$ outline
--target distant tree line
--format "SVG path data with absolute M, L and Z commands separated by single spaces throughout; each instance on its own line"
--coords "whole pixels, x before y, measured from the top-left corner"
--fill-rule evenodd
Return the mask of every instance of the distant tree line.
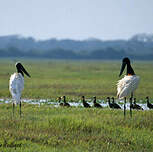
M 24 52 L 17 48 L 13 47 L 10 47 L 6 49 L 0 49 L 0 57 L 16 57 L 35 58 L 40 58 L 59 59 L 89 59 L 108 60 L 115 60 L 120 59 L 126 56 L 130 57 L 134 59 L 143 60 L 152 60 L 153 58 L 153 54 L 145 54 L 147 55 L 135 54 L 127 53 L 127 51 L 121 50 L 117 50 L 113 48 L 109 47 L 109 48 L 93 50 L 94 51 L 87 51 L 85 50 L 77 52 L 72 50 L 67 50 L 60 48 L 52 49 L 44 51 L 42 50 L 31 50 Z
M 152 60 L 153 58 L 153 34 L 138 34 L 127 40 L 109 40 L 103 41 L 98 39 L 76 40 L 66 39 L 60 40 L 56 39 L 40 40 L 35 40 L 34 38 L 30 37 L 24 37 L 17 35 L 0 36 L 0 57 L 18 57 L 35 58 L 39 58 L 62 59 L 96 59 L 100 60 L 104 59 L 113 60 L 120 59 L 125 56 L 132 57 L 130 58 L 141 60 Z

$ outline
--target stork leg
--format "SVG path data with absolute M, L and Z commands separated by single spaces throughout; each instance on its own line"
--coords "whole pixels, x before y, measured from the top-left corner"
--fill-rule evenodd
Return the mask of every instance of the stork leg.
M 19 110 L 20 114 L 20 118 L 21 116 L 21 100 L 20 103 L 20 110 L 19 108 L 20 112 Z
M 13 116 L 14 118 L 14 113 L 15 105 L 13 101 L 12 108 L 13 106 L 12 113 L 13 111 Z
M 126 115 L 126 96 L 124 99 L 124 118 Z
M 132 119 L 132 101 L 130 101 L 130 115 Z
M 130 115 L 132 119 L 132 103 L 133 95 L 133 91 L 131 94 L 130 107 Z

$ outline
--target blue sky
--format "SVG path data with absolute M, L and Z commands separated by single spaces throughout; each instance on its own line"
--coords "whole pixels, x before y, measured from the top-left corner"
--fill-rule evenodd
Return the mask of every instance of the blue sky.
M 0 0 L 0 35 L 19 34 L 26 36 L 32 36 L 38 39 L 58 38 L 61 39 L 65 38 L 80 39 L 85 39 L 93 37 L 105 40 L 112 39 L 126 39 L 137 33 L 153 33 L 153 0 Z

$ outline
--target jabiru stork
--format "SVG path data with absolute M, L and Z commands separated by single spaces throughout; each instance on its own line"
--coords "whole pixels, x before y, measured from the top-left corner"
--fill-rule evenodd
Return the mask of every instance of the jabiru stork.
M 120 72 L 119 77 L 121 76 L 126 66 L 127 66 L 127 70 L 126 75 L 122 79 L 118 81 L 117 86 L 117 97 L 120 99 L 124 98 L 130 95 L 131 95 L 131 98 L 133 98 L 133 94 L 136 89 L 137 89 L 140 79 L 140 77 L 136 75 L 131 65 L 130 60 L 129 58 L 125 57 L 124 59 L 123 57 L 122 64 Z M 133 108 L 130 108 L 131 114 L 132 117 L 132 111 L 131 109 Z M 131 105 L 131 100 L 133 99 L 130 99 L 130 103 Z M 126 103 L 124 103 L 125 107 L 126 105 Z M 125 115 L 125 110 L 124 113 Z M 126 102 L 126 100 L 124 101 Z
M 21 95 L 24 88 L 24 74 L 25 74 L 29 77 L 31 77 L 28 72 L 27 72 L 23 66 L 20 62 L 19 62 L 15 64 L 17 71 L 16 73 L 15 71 L 15 73 L 11 75 L 9 82 L 9 89 L 11 94 L 14 101 L 13 102 L 13 116 L 14 114 L 14 109 L 15 105 L 19 104 L 20 106 L 20 118 L 21 116 Z

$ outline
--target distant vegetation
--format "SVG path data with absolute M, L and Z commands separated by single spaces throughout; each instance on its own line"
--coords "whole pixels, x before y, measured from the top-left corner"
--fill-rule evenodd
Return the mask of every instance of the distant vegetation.
M 97 99 L 104 100 L 108 96 L 112 97 L 112 96 L 116 97 L 116 85 L 117 81 L 122 78 L 118 77 L 120 71 L 121 63 L 120 61 L 71 61 L 67 61 L 63 60 L 59 61 L 55 60 L 27 60 L 21 59 L 21 61 L 31 76 L 31 78 L 25 77 L 25 85 L 24 89 L 22 93 L 22 98 L 33 99 L 57 99 L 57 97 L 65 95 L 68 101 L 72 100 L 76 102 L 80 100 L 82 95 L 85 95 L 86 98 L 90 99 L 94 96 L 97 96 Z M 153 76 L 153 62 L 140 62 L 132 61 L 132 66 L 134 69 L 136 74 L 140 76 L 141 80 L 138 88 L 134 94 L 135 97 L 142 102 L 144 102 L 145 97 L 148 96 L 153 100 L 153 82 L 152 84 Z M 8 82 L 11 74 L 16 71 L 15 64 L 16 60 L 5 60 L 0 60 L 0 98 L 12 98 L 9 92 L 8 86 Z
M 72 40 L 68 39 L 60 40 L 55 39 L 43 40 L 38 40 L 38 41 L 31 37 L 26 38 L 17 35 L 3 36 L 0 37 L 0 57 L 18 57 L 37 58 L 41 58 L 62 59 L 120 59 L 125 56 L 128 56 L 134 59 L 145 60 L 152 60 L 153 58 L 153 35 L 143 34 L 139 34 L 134 36 L 130 39 L 128 40 L 112 40 L 104 41 L 96 39 L 91 39 L 79 41 L 80 40 Z

